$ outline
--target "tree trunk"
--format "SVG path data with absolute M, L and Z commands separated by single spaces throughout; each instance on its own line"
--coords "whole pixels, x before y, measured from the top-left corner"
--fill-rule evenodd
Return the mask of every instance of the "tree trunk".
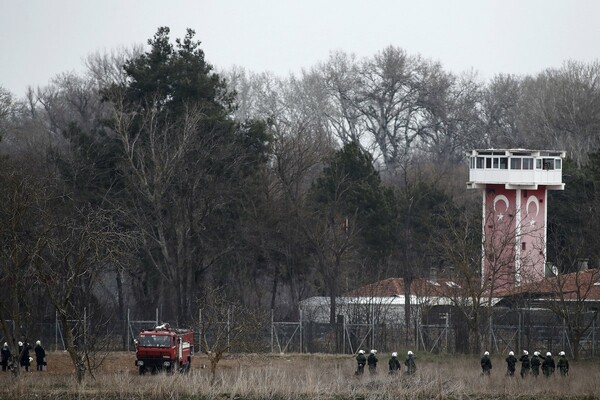
M 119 315 L 122 320 L 121 327 L 122 349 L 123 351 L 127 350 L 127 330 L 128 330 L 126 317 L 124 296 L 123 293 L 122 272 L 118 267 L 116 270 L 116 278 L 118 301 L 118 307 Z
M 84 361 L 80 356 L 78 352 L 77 346 L 74 341 L 73 333 L 68 325 L 67 316 L 59 312 L 59 317 L 64 334 L 66 347 L 71 360 L 73 365 L 75 369 L 76 379 L 78 384 L 82 383 L 85 377 L 86 368 Z

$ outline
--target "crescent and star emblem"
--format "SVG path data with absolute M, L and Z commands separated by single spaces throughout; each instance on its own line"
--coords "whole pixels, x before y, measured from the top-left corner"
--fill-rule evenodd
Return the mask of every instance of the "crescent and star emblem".
M 526 209 L 527 215 L 528 217 L 530 214 L 529 210 L 531 209 L 529 207 L 532 202 L 536 207 L 535 208 L 535 215 L 530 221 L 530 226 L 535 226 L 535 220 L 533 219 L 538 217 L 540 207 L 539 202 L 539 201 L 536 196 L 532 195 L 528 198 L 526 205 Z
M 500 195 L 495 196 L 493 203 L 494 212 L 497 212 L 496 205 L 499 201 L 501 201 L 505 203 L 505 210 L 508 210 L 509 203 L 508 198 L 504 195 Z M 500 212 L 497 217 L 498 217 L 498 221 L 503 220 L 504 214 Z

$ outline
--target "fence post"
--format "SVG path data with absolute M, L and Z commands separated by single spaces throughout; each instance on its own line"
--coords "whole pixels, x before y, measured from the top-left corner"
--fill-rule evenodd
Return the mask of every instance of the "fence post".
M 127 329 L 126 327 L 127 335 L 127 351 L 130 351 L 130 344 L 131 340 L 130 333 L 130 310 L 131 309 L 127 308 Z
M 593 321 L 592 322 L 592 357 L 595 357 L 595 325 L 596 319 L 597 317 L 595 316 Z
M 488 330 L 489 340 L 489 347 L 493 352 L 493 343 L 494 345 L 493 338 L 493 327 L 492 314 L 490 311 L 489 320 L 489 326 Z
M 373 300 L 371 297 L 371 348 L 374 349 L 375 347 L 375 312 L 373 309 Z
M 55 311 L 55 351 L 58 351 L 58 322 L 57 311 Z M 13 331 L 14 333 L 14 330 Z
M 83 344 L 85 349 L 87 349 L 87 309 L 88 308 L 84 307 L 84 312 L 83 331 Z
M 300 310 L 300 322 L 299 326 L 300 342 L 300 354 L 304 353 L 303 352 L 303 312 L 304 311 Z
M 270 331 L 271 341 L 271 353 L 274 353 L 274 311 L 275 310 L 271 309 L 271 327 Z
M 419 317 L 416 322 L 416 331 L 417 336 L 415 348 L 417 353 L 419 350 L 419 342 L 421 327 L 421 322 Z
M 560 345 L 564 349 L 565 347 L 565 341 L 567 334 L 567 323 L 565 319 L 563 317 L 563 332 Z
M 523 348 L 522 344 L 522 340 L 521 336 L 522 332 L 521 330 L 522 322 L 522 313 L 523 312 L 519 311 L 518 318 L 518 323 L 517 342 L 517 347 L 518 349 L 522 349 Z
M 449 342 L 448 336 L 449 334 L 449 330 L 450 310 L 447 311 L 445 321 L 446 319 L 445 329 L 446 333 L 445 337 L 446 345 L 446 353 L 449 354 L 450 354 Z
M 227 345 L 229 349 L 230 343 L 230 318 L 231 306 L 229 306 L 227 312 Z

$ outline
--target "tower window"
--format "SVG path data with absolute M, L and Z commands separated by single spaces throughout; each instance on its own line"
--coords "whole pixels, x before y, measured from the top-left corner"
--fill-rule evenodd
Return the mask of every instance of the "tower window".
M 521 246 L 521 250 L 526 250 L 526 242 L 522 242 Z
M 508 159 L 509 158 L 503 157 L 499 159 L 500 163 L 500 169 L 508 169 Z
M 555 169 L 560 170 L 561 168 L 561 161 L 563 160 L 559 159 L 555 159 Z
M 546 170 L 553 170 L 554 168 L 554 163 L 552 159 L 544 159 L 543 162 L 543 169 Z

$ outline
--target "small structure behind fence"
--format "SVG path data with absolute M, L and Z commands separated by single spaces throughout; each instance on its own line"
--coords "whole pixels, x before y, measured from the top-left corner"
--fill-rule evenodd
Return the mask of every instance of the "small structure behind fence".
M 360 349 L 366 350 L 375 348 L 381 351 L 390 352 L 409 346 L 415 350 L 433 353 L 467 353 L 471 351 L 472 334 L 462 321 L 453 321 L 451 312 L 440 313 L 441 324 L 423 324 L 416 320 L 414 329 L 406 330 L 404 323 L 360 324 L 347 324 L 341 317 L 336 324 L 301 320 L 283 322 L 271 321 L 271 351 L 283 353 L 300 352 L 312 353 L 316 352 L 354 354 Z M 574 345 L 569 338 L 567 326 L 553 314 L 546 310 L 535 310 L 535 313 L 527 310 L 510 310 L 503 309 L 497 310 L 479 326 L 480 347 L 494 353 L 505 354 L 509 351 L 519 351 L 525 349 L 556 352 L 563 351 L 572 356 L 575 352 Z M 579 355 L 584 358 L 597 356 L 600 343 L 600 329 L 595 319 L 579 343 Z

